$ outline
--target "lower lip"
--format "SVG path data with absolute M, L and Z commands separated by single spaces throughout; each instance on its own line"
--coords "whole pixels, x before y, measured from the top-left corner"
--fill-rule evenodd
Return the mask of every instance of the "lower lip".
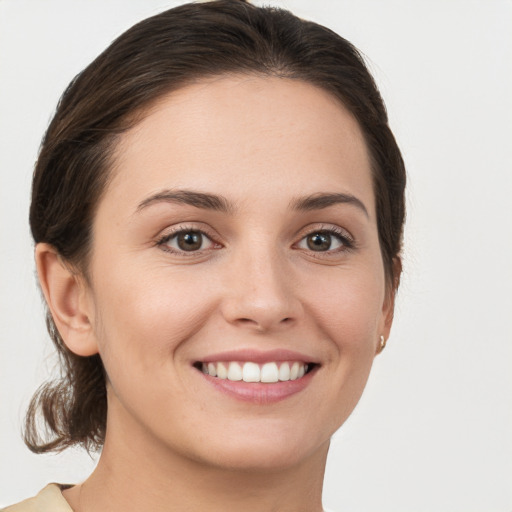
M 316 367 L 314 369 L 299 379 L 273 383 L 250 383 L 242 381 L 232 381 L 225 379 L 220 379 L 200 372 L 207 382 L 214 386 L 217 390 L 238 400 L 263 405 L 275 403 L 290 397 L 304 390 L 310 383 L 316 371 Z

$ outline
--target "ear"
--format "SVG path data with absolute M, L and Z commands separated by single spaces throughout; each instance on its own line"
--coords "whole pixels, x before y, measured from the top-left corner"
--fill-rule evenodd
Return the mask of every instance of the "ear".
M 36 245 L 35 254 L 36 266 L 40 285 L 55 324 L 65 344 L 71 351 L 80 356 L 90 356 L 98 353 L 97 343 L 90 321 L 92 310 L 92 303 L 85 281 L 65 263 L 55 249 L 50 244 L 40 243 Z
M 379 354 L 383 350 L 385 343 L 389 337 L 394 316 L 395 299 L 399 284 L 402 270 L 402 265 L 401 258 L 398 256 L 393 259 L 393 274 L 391 283 L 388 284 L 382 310 L 382 317 L 380 328 L 380 336 L 384 336 L 384 344 L 382 345 L 378 339 L 377 341 L 376 354 Z

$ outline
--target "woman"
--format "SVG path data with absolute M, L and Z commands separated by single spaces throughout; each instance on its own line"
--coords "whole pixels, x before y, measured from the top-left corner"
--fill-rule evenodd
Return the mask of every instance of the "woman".
M 183 5 L 141 22 L 125 33 L 75 79 L 64 94 L 45 137 L 35 171 L 30 216 L 39 279 L 48 307 L 48 327 L 62 360 L 64 377 L 60 383 L 43 387 L 33 399 L 27 417 L 26 442 L 35 453 L 59 450 L 75 445 L 102 450 L 96 471 L 80 486 L 47 486 L 37 497 L 5 510 L 147 510 L 243 510 L 320 511 L 324 467 L 330 438 L 351 413 L 361 395 L 375 355 L 383 349 L 390 332 L 399 277 L 404 205 L 405 171 L 379 93 L 360 56 L 350 44 L 327 29 L 279 10 L 255 7 L 238 0 Z M 36 425 L 41 413 L 51 434 L 45 438 Z

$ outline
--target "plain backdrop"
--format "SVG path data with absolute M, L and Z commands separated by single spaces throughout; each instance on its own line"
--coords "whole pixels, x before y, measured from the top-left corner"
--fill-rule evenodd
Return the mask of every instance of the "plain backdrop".
M 388 107 L 391 125 L 401 146 L 408 167 L 408 209 L 403 276 L 392 335 L 383 354 L 377 358 L 365 393 L 352 417 L 334 437 L 328 463 L 324 496 L 325 506 L 339 512 L 511 512 L 512 503 L 512 2 L 503 0 L 278 0 L 269 2 L 326 25 L 354 43 L 366 55 Z M 65 85 L 117 36 L 135 22 L 179 3 L 167 0 L 0 0 L 0 502 L 0 506 L 31 496 L 50 481 L 77 483 L 88 475 L 94 464 L 90 457 L 75 450 L 56 456 L 35 456 L 24 447 L 19 433 L 25 408 L 34 390 L 54 369 L 53 351 L 45 330 L 35 275 L 27 217 L 31 175 L 40 140 Z

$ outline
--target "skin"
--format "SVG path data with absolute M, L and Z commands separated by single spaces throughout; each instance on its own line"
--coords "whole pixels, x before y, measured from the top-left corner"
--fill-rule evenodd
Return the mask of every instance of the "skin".
M 99 204 L 93 227 L 93 244 L 88 281 L 70 272 L 52 248 L 42 243 L 35 250 L 41 284 L 55 321 L 68 347 L 80 356 L 100 353 L 108 375 L 108 425 L 105 445 L 97 469 L 84 484 L 63 492 L 74 510 L 173 510 L 320 511 L 323 475 L 330 437 L 352 412 L 365 386 L 381 335 L 388 337 L 393 313 L 393 293 L 387 289 L 379 243 L 369 158 L 359 126 L 349 112 L 332 96 L 310 84 L 287 79 L 252 76 L 229 76 L 190 85 L 158 101 L 139 124 L 123 135 L 114 157 L 113 178 Z M 243 402 L 216 390 L 192 364 L 212 354 L 240 348 L 261 351 L 284 349 L 300 352 L 319 364 L 308 386 L 300 392 L 273 404 Z M 185 189 L 223 196 L 231 204 L 227 213 L 161 199 L 139 206 L 154 194 Z M 292 207 L 297 198 L 333 192 L 354 196 L 366 209 L 352 201 L 304 211 Z M 174 239 L 162 244 L 161 239 L 181 229 L 203 230 L 207 235 L 200 250 L 183 253 Z M 329 251 L 314 251 L 307 244 L 307 236 L 332 227 L 352 242 L 332 236 Z

